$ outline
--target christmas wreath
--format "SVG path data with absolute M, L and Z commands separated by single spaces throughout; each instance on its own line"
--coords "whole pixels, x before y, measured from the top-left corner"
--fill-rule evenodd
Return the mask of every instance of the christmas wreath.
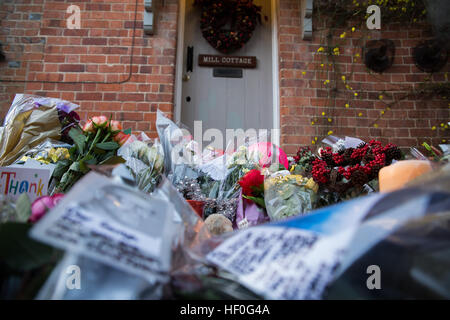
M 379 170 L 385 166 L 390 165 L 393 160 L 400 160 L 403 156 L 401 150 L 396 146 L 392 144 L 388 144 L 383 147 L 380 141 L 371 140 L 368 144 L 364 143 L 355 148 L 343 149 L 338 152 L 333 152 L 330 147 L 320 150 L 320 156 L 312 161 L 312 167 L 311 171 L 314 180 L 318 183 L 320 187 L 343 194 L 353 187 L 362 187 L 373 179 L 377 179 Z
M 261 22 L 260 7 L 253 4 L 252 0 L 198 0 L 195 4 L 201 6 L 201 16 L 200 25 L 203 37 L 207 40 L 210 45 L 222 53 L 230 53 L 243 47 L 251 38 L 257 24 Z

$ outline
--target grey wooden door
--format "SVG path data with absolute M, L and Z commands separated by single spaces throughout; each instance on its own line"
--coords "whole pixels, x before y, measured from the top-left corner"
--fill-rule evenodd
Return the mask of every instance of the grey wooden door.
M 257 56 L 257 67 L 253 69 L 243 69 L 243 78 L 229 78 L 213 77 L 213 67 L 198 67 L 198 54 L 208 54 L 223 55 L 210 46 L 208 42 L 203 38 L 200 28 L 200 9 L 193 6 L 193 0 L 186 0 L 186 7 L 183 60 L 183 74 L 186 74 L 187 47 L 191 45 L 194 49 L 193 70 L 188 81 L 183 80 L 181 102 L 181 122 L 189 128 L 193 134 L 193 121 L 202 121 L 203 132 L 210 128 L 216 128 L 221 130 L 225 139 L 225 129 L 273 129 L 272 56 L 271 0 L 253 0 L 256 5 L 262 6 L 262 25 L 258 25 L 252 37 L 243 48 L 230 54 L 234 56 Z

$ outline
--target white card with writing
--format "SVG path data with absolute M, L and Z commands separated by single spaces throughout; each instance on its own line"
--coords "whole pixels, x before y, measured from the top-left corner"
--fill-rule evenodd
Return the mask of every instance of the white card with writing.
M 10 198 L 16 200 L 22 193 L 26 193 L 29 197 L 31 202 L 37 198 L 48 194 L 48 185 L 51 173 L 51 170 L 47 168 L 28 168 L 21 166 L 9 166 L 7 167 L 0 167 L 0 192 Z
M 31 229 L 31 237 L 59 248 L 83 255 L 125 271 L 145 277 L 150 280 L 165 279 L 170 267 L 170 254 L 172 239 L 173 206 L 169 202 L 144 194 L 139 191 L 92 172 L 77 183 L 61 202 Z
M 351 241 L 362 219 L 381 196 L 374 196 L 363 199 L 351 201 L 335 206 L 324 208 L 321 213 L 311 215 L 246 229 L 226 240 L 206 256 L 207 260 L 216 265 L 234 274 L 240 283 L 267 299 L 320 299 L 326 286 L 333 280 Z
M 207 260 L 237 275 L 240 282 L 252 290 L 268 299 L 319 299 L 324 289 L 331 279 L 352 234 L 350 230 L 330 237 L 319 237 L 316 233 L 298 229 L 274 227 L 256 227 L 247 230 L 228 240 L 208 255 Z

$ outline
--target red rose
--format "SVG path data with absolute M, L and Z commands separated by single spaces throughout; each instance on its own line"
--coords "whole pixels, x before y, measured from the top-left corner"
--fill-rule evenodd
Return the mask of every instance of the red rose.
M 254 193 L 260 192 L 262 191 L 264 182 L 264 177 L 259 170 L 255 169 L 251 170 L 245 175 L 240 179 L 239 184 L 242 188 L 242 191 L 243 195 L 248 196 L 258 196 Z

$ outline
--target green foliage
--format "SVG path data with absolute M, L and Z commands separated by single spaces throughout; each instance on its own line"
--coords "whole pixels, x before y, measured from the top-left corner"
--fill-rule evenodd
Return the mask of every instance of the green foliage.
M 119 145 L 115 142 L 111 141 L 109 142 L 105 142 L 96 144 L 96 148 L 98 148 L 104 150 L 115 150 L 119 148 Z
M 8 222 L 6 223 L 0 224 L 0 260 L 4 262 L 9 269 L 17 271 L 28 271 L 39 267 L 51 261 L 55 252 L 53 248 L 33 240 L 28 235 L 32 225 L 27 223 Z
M 24 222 L 28 221 L 28 220 L 31 215 L 31 203 L 29 198 L 27 194 L 26 193 L 22 193 L 19 197 L 16 202 L 16 209 L 17 217 L 16 221 L 19 222 Z
M 80 153 L 83 153 L 85 145 L 86 140 L 84 134 L 83 136 L 83 132 L 78 128 L 73 128 L 69 131 L 69 135 L 72 139 L 77 147 Z
M 115 164 L 125 162 L 122 158 L 117 156 L 116 153 L 120 146 L 117 142 L 112 141 L 114 133 L 109 126 L 95 126 L 98 130 L 94 133 L 81 131 L 79 128 L 72 128 L 69 133 L 75 144 L 69 151 L 70 156 L 70 160 L 64 160 L 57 164 L 53 177 L 59 180 L 56 190 L 58 192 L 66 192 L 85 174 L 89 172 L 89 165 L 106 164 Z

